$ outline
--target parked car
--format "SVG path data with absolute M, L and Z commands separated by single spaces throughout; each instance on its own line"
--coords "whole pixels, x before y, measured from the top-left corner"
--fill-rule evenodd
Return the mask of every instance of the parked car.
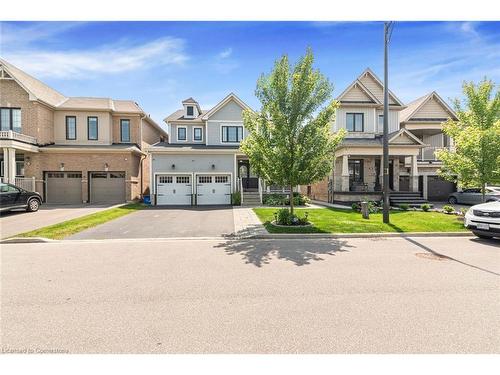
M 464 222 L 465 227 L 471 229 L 475 235 L 481 238 L 487 238 L 500 237 L 500 201 L 496 201 L 472 206 L 465 215 Z
M 482 198 L 481 189 L 477 188 L 470 188 L 462 190 L 464 191 L 451 193 L 448 198 L 448 202 L 451 204 L 478 204 L 482 202 Z M 500 201 L 500 191 L 494 189 L 490 187 L 486 187 L 485 202 L 489 202 Z
M 29 212 L 33 212 L 38 211 L 42 201 L 41 195 L 35 192 L 31 192 L 23 189 L 14 185 L 6 183 L 0 183 L 0 212 L 9 211 L 13 209 L 24 208 Z

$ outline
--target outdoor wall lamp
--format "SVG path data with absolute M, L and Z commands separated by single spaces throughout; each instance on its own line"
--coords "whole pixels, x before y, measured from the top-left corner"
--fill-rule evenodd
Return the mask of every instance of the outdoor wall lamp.
M 30 166 L 31 162 L 31 160 L 29 156 L 25 157 L 25 162 L 27 166 Z
M 215 169 L 215 164 L 212 164 L 211 167 L 213 169 Z
M 62 162 L 60 164 L 60 170 L 63 171 L 64 171 L 65 164 Z
M 171 168 L 174 169 L 175 169 L 175 164 L 172 164 Z
M 109 167 L 108 163 L 105 163 L 104 166 L 105 171 L 108 171 Z

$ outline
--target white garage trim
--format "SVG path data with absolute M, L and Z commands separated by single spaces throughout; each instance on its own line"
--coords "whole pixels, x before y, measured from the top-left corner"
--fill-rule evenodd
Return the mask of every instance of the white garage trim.
M 196 205 L 200 205 L 198 201 L 198 176 L 228 176 L 229 184 L 229 202 L 226 204 L 231 204 L 231 195 L 233 192 L 233 173 L 231 172 L 210 172 L 206 173 L 202 172 L 196 172 L 198 173 L 194 173 L 194 181 L 193 188 L 195 184 L 196 185 L 196 189 L 194 193 L 195 195 L 195 199 Z M 214 205 L 218 204 L 220 203 L 214 203 L 216 204 Z

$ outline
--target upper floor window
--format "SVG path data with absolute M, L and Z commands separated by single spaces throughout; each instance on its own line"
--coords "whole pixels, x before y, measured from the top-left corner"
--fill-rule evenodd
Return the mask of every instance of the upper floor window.
M 88 140 L 97 140 L 98 138 L 98 118 L 94 116 L 90 116 L 87 118 L 88 132 Z
M 187 131 L 186 127 L 178 127 L 177 130 L 177 140 L 180 141 L 186 141 L 187 139 Z
M 74 116 L 66 116 L 66 139 L 69 140 L 76 140 L 76 117 Z
M 222 126 L 222 142 L 231 142 L 236 143 L 240 142 L 243 138 L 243 127 L 241 126 Z
M 384 115 L 378 115 L 378 132 L 383 132 L 384 120 Z
M 347 113 L 346 116 L 346 125 L 347 131 L 352 132 L 363 132 L 364 130 L 364 113 Z
M 193 130 L 193 140 L 196 141 L 202 141 L 202 128 L 198 127 L 195 127 Z
M 11 130 L 20 133 L 22 128 L 21 119 L 21 108 L 0 108 L 0 130 Z
M 192 106 L 187 106 L 186 109 L 187 116 L 194 116 L 194 107 Z
M 121 119 L 120 122 L 120 138 L 121 142 L 125 142 L 126 143 L 130 142 L 130 120 L 128 119 Z

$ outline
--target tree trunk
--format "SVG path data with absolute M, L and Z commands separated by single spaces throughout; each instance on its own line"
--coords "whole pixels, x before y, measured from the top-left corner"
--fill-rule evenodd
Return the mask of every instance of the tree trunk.
M 484 183 L 483 182 L 481 189 L 482 199 L 482 203 L 486 202 L 485 201 L 485 188 L 486 184 Z
M 291 184 L 290 187 L 290 212 L 292 215 L 294 211 L 293 192 L 293 188 Z

